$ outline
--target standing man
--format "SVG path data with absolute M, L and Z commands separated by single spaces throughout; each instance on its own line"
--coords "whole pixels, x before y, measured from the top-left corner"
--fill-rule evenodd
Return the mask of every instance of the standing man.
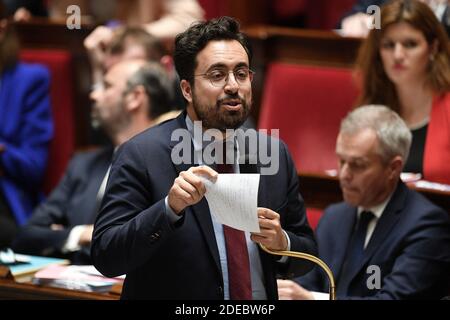
M 450 275 L 450 224 L 448 214 L 416 192 L 408 189 L 400 180 L 400 174 L 407 159 L 412 138 L 410 131 L 401 118 L 393 111 L 383 106 L 364 106 L 353 111 L 343 120 L 337 141 L 336 152 L 339 159 L 339 179 L 345 202 L 333 205 L 326 209 L 316 231 L 320 258 L 329 265 L 336 279 L 337 299 L 439 299 L 448 294 Z M 327 292 L 328 284 L 326 277 L 317 268 L 297 280 L 303 287 L 290 280 L 278 280 L 279 294 L 281 299 L 321 299 L 320 295 L 307 290 Z
M 77 154 L 71 161 L 62 180 L 45 202 L 36 208 L 27 224 L 21 229 L 13 244 L 13 249 L 18 252 L 39 255 L 46 255 L 64 257 L 70 259 L 73 264 L 90 264 L 90 245 L 92 237 L 93 225 L 104 190 L 113 153 L 113 147 L 110 146 Z M 112 66 L 104 77 L 103 86 L 98 86 L 91 94 L 91 98 L 95 103 L 93 109 L 93 118 L 97 121 L 116 147 L 138 133 L 148 128 L 157 122 L 157 118 L 169 110 L 171 90 L 171 85 L 164 69 L 158 63 L 147 63 L 143 60 L 125 60 Z
M 208 142 L 193 135 L 199 120 L 203 129 L 218 129 L 221 136 L 214 142 L 224 146 L 225 130 L 239 128 L 249 115 L 252 101 L 251 82 L 252 78 L 250 50 L 237 22 L 228 16 L 219 19 L 197 24 L 177 36 L 175 43 L 175 65 L 181 80 L 181 88 L 188 105 L 186 111 L 177 118 L 145 132 L 126 143 L 117 152 L 100 212 L 95 224 L 92 251 L 93 264 L 104 274 L 110 276 L 127 274 L 122 293 L 123 299 L 276 299 L 277 295 L 275 276 L 279 268 L 299 274 L 306 272 L 310 266 L 298 260 L 279 259 L 259 250 L 258 242 L 276 250 L 290 249 L 315 254 L 315 244 L 312 232 L 306 220 L 304 205 L 300 196 L 296 170 L 284 144 L 278 140 L 270 155 L 277 154 L 271 160 L 278 163 L 278 170 L 270 175 L 261 175 L 258 196 L 258 214 L 261 233 L 251 235 L 220 224 L 212 217 L 205 196 L 205 186 L 199 174 L 214 181 L 219 172 L 264 172 L 259 156 L 255 164 L 236 162 L 237 158 L 245 158 L 244 152 L 234 158 L 231 167 L 217 164 L 205 166 L 201 156 Z M 188 160 L 181 163 L 174 162 L 173 154 L 181 142 L 171 138 L 174 131 L 187 133 L 188 147 L 183 154 Z M 241 150 L 245 145 L 237 134 L 227 137 L 226 149 Z

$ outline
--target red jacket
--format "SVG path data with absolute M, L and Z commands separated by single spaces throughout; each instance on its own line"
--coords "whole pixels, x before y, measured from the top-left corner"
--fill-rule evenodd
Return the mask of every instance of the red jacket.
M 423 167 L 424 173 L 424 179 L 442 183 L 450 184 L 450 92 L 433 98 L 433 102 L 428 130 L 426 139 L 424 157 L 424 163 Z

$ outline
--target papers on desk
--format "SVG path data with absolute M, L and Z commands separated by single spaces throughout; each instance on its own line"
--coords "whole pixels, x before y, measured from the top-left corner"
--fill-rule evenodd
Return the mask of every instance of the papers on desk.
M 109 292 L 114 285 L 123 283 L 124 276 L 115 278 L 108 278 L 103 276 L 96 270 L 94 266 L 87 265 L 87 266 L 72 265 L 68 266 L 52 265 L 41 270 L 36 273 L 32 281 L 35 284 L 82 291 L 93 292 Z
M 433 190 L 446 192 L 450 192 L 450 185 L 433 182 L 424 180 L 422 180 L 415 182 L 413 185 L 418 188 L 421 188 Z
M 14 255 L 15 262 L 11 264 L 7 265 L 15 281 L 20 282 L 26 282 L 30 281 L 34 274 L 39 270 L 50 265 L 64 265 L 69 264 L 69 260 L 49 257 L 34 256 L 19 254 Z
M 260 174 L 219 174 L 217 179 L 214 183 L 206 179 L 204 181 L 206 188 L 206 192 L 205 196 L 208 202 L 212 214 L 218 222 L 236 229 L 251 232 L 260 232 L 257 213 L 257 202 Z

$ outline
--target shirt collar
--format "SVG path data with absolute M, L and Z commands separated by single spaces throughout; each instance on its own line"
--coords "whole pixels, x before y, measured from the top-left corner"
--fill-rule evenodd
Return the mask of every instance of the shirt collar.
M 364 208 L 360 206 L 358 207 L 357 212 L 358 219 L 363 211 L 368 211 L 372 212 L 377 219 L 379 219 L 383 213 L 393 194 L 393 191 L 384 201 L 379 204 L 369 208 Z
M 202 150 L 211 143 L 218 143 L 220 142 L 210 135 L 207 131 L 203 132 L 200 127 L 196 127 L 191 119 L 187 113 L 185 121 L 187 129 L 191 135 L 193 143 L 194 151 L 197 152 Z M 238 142 L 236 138 L 236 131 L 234 131 L 233 135 L 227 138 L 227 140 L 231 140 L 235 142 L 232 145 L 235 150 L 239 150 L 238 146 Z

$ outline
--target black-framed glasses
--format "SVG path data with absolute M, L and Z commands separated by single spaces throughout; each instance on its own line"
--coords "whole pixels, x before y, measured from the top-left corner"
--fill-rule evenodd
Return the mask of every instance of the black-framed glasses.
M 248 85 L 253 79 L 255 72 L 245 67 L 229 71 L 225 69 L 214 69 L 205 73 L 201 74 L 193 75 L 196 76 L 202 76 L 210 81 L 213 86 L 218 87 L 224 87 L 228 82 L 230 73 L 233 73 L 235 81 L 240 85 Z

